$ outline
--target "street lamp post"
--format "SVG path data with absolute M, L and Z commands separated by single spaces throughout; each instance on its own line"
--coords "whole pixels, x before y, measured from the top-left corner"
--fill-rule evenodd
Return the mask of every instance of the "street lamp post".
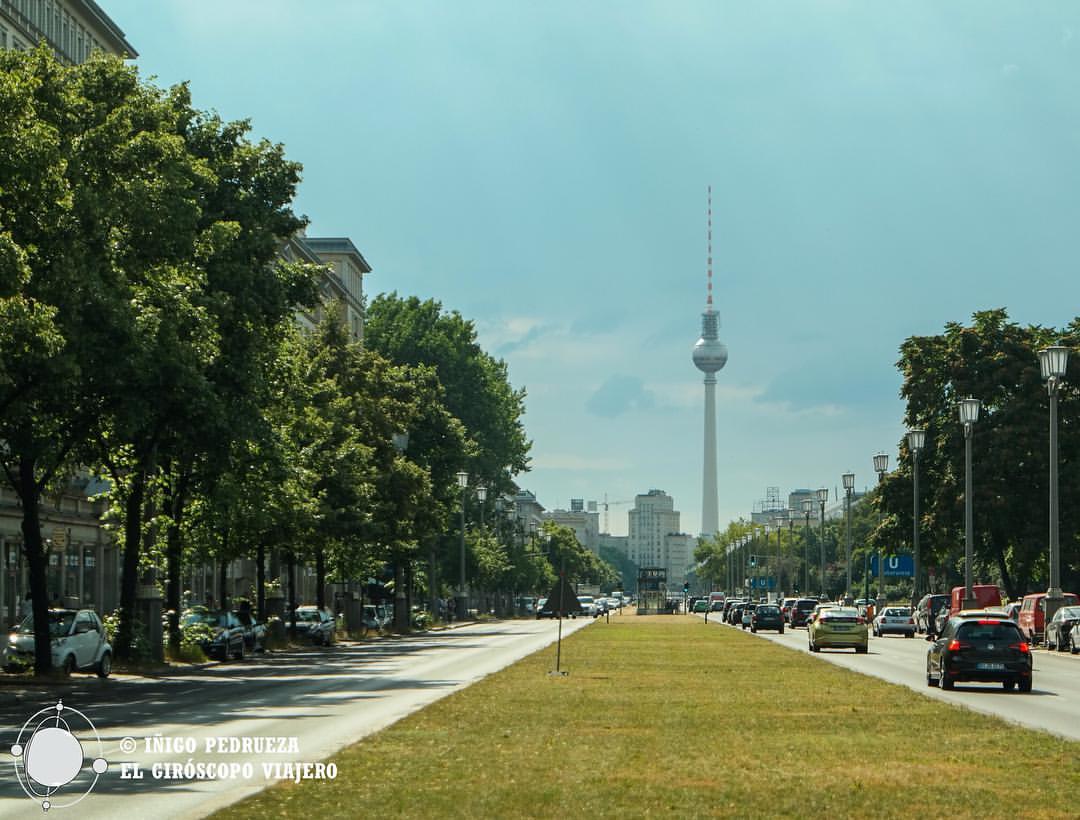
M 483 484 L 479 484 L 476 489 L 477 497 L 480 503 L 480 525 L 482 530 L 485 524 L 484 517 L 485 510 L 484 505 L 487 493 L 487 487 Z
M 410 627 L 409 606 L 409 599 L 406 588 L 404 560 L 399 553 L 394 559 L 394 629 L 399 633 L 407 633 Z M 408 432 L 402 431 L 393 433 L 391 438 L 393 447 L 399 456 L 403 455 L 408 446 L 409 438 Z
M 966 610 L 978 606 L 973 594 L 972 564 L 973 560 L 973 510 L 972 487 L 972 447 L 973 425 L 978 420 L 980 409 L 980 400 L 970 397 L 961 400 L 959 406 L 959 418 L 964 427 L 965 445 L 965 569 L 964 573 L 965 595 L 963 606 Z
M 851 570 L 851 546 L 850 515 L 851 501 L 855 477 L 853 473 L 845 473 L 842 477 L 843 486 L 845 490 L 845 515 L 846 519 L 845 530 L 846 552 L 846 573 L 845 604 L 850 605 L 852 597 L 851 592 L 852 583 Z
M 1059 344 L 1038 351 L 1042 378 L 1046 380 L 1050 403 L 1050 441 L 1049 538 L 1050 554 L 1049 558 L 1050 580 L 1045 602 L 1045 615 L 1047 624 L 1062 603 L 1063 597 L 1060 581 L 1060 559 L 1058 493 L 1058 421 L 1057 404 L 1058 394 L 1066 372 L 1069 349 Z
M 822 599 L 826 596 L 825 551 L 825 535 L 824 531 L 825 519 L 825 507 L 828 497 L 828 488 L 819 488 L 816 492 L 817 497 L 820 507 L 820 525 L 819 529 L 820 551 L 820 573 L 821 595 Z
M 810 591 L 809 552 L 809 523 L 813 507 L 813 499 L 807 499 L 802 501 L 802 506 L 805 518 L 804 535 L 803 566 L 804 564 L 804 580 L 803 595 L 809 595 Z
M 789 509 L 787 512 L 787 549 L 792 550 L 792 563 L 795 563 L 795 517 L 799 514 L 798 510 L 793 510 Z M 797 568 L 792 575 L 792 588 L 797 587 L 799 582 L 799 574 Z
M 919 500 L 918 477 L 918 457 L 925 444 L 925 430 L 915 428 L 907 432 L 908 447 L 912 455 L 913 497 L 913 557 L 914 573 L 913 582 L 912 613 L 914 614 L 920 599 L 920 574 L 921 570 L 919 544 Z
M 460 532 L 460 571 L 458 592 L 455 603 L 455 617 L 462 621 L 466 614 L 467 601 L 466 590 L 466 562 L 465 539 L 465 495 L 469 479 L 468 473 L 464 471 L 459 471 L 456 476 L 461 493 Z
M 877 550 L 878 562 L 878 592 L 876 600 L 876 607 L 879 612 L 885 604 L 884 585 L 884 557 L 881 550 Z M 888 454 L 884 453 L 878 453 L 873 458 L 874 469 L 878 475 L 878 484 L 880 485 L 883 481 L 888 464 Z

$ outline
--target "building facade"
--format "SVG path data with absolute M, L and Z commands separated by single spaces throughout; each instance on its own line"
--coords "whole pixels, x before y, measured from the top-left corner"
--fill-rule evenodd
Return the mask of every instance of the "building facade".
M 680 531 L 680 513 L 674 509 L 674 500 L 662 490 L 652 489 L 635 497 L 635 507 L 629 511 L 629 533 L 627 538 L 628 556 L 639 568 L 661 567 L 666 570 L 668 580 L 682 582 L 693 566 L 693 554 L 697 539 Z
M 545 518 L 557 524 L 573 529 L 579 543 L 594 553 L 599 554 L 599 513 L 596 508 L 596 502 L 589 502 L 590 509 L 586 509 L 583 499 L 571 499 L 570 510 L 556 509 L 545 514 Z
M 94 50 L 128 59 L 139 56 L 123 32 L 94 0 L 0 0 L 0 48 L 29 49 L 44 41 L 60 60 L 68 64 L 78 64 L 84 62 Z

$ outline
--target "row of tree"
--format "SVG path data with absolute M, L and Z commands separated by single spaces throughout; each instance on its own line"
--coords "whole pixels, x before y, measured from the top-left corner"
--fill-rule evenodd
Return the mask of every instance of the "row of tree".
M 958 400 L 971 395 L 981 400 L 983 410 L 973 429 L 973 575 L 977 582 L 998 583 L 1011 598 L 1049 587 L 1049 398 L 1040 370 L 1038 350 L 1054 343 L 1074 349 L 1080 344 L 1080 319 L 1061 329 L 1020 325 L 1010 320 L 1004 308 L 974 313 L 970 326 L 950 322 L 941 334 L 908 338 L 901 347 L 898 367 L 903 375 L 901 395 L 906 401 L 905 425 L 926 430 L 925 446 L 919 457 L 921 591 L 927 591 L 930 571 L 938 578 L 938 589 L 962 582 L 964 571 L 964 431 L 958 417 Z M 852 510 L 853 564 L 860 568 L 865 553 L 912 554 L 914 543 L 914 487 L 912 455 L 906 438 L 899 442 L 900 464 Z M 1072 502 L 1080 496 L 1080 360 L 1072 355 L 1059 397 L 1059 473 L 1061 573 L 1063 587 L 1070 592 L 1080 589 L 1080 506 Z M 698 546 L 697 559 L 704 564 L 698 573 L 714 584 L 725 584 L 726 546 L 750 532 L 749 521 L 731 523 L 725 532 Z M 826 523 L 826 540 L 832 527 L 843 527 L 843 522 Z M 833 532 L 834 543 L 843 544 L 843 533 Z
M 227 122 L 192 107 L 187 86 L 157 89 L 117 59 L 98 56 L 79 66 L 65 67 L 43 47 L 31 52 L 0 52 L 0 456 L 5 478 L 20 498 L 36 635 L 35 670 L 50 669 L 45 556 L 39 514 L 42 497 L 59 492 L 82 467 L 109 478 L 109 524 L 124 551 L 116 655 L 129 656 L 136 638 L 135 603 L 139 583 L 164 583 L 172 641 L 178 644 L 183 568 L 197 562 L 255 558 L 260 610 L 268 556 L 281 560 L 290 579 L 299 561 L 315 563 L 321 605 L 325 579 L 367 578 L 376 566 L 392 565 L 399 591 L 422 556 L 454 567 L 454 512 L 463 500 L 454 475 L 463 468 L 496 497 L 513 490 L 512 476 L 527 469 L 529 446 L 522 423 L 524 392 L 511 387 L 505 365 L 480 349 L 472 323 L 432 302 L 386 294 L 367 307 L 364 345 L 351 338 L 333 307 L 319 302 L 319 267 L 284 263 L 280 246 L 305 225 L 290 209 L 301 168 L 278 145 L 249 139 L 247 122 Z M 527 555 L 526 541 L 483 527 L 470 532 L 469 575 L 493 589 L 531 590 L 549 580 L 556 557 Z M 294 315 L 301 308 L 324 315 L 314 333 L 300 333 Z M 610 570 L 577 551 L 580 573 L 601 577 Z

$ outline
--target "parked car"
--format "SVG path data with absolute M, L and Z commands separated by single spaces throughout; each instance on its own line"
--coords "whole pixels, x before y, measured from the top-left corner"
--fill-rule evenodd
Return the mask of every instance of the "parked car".
M 1022 602 L 1016 601 L 1005 605 L 1004 610 L 1007 614 L 1009 619 L 1017 623 Z
M 959 681 L 1000 682 L 1007 692 L 1018 685 L 1021 692 L 1030 692 L 1032 687 L 1032 658 L 1029 645 L 1019 626 L 1010 620 L 999 617 L 954 617 L 948 621 L 939 639 L 927 638 L 932 643 L 927 652 L 926 669 L 927 685 L 949 690 Z
M 267 625 L 258 621 L 256 613 L 246 610 L 237 610 L 233 612 L 243 629 L 245 650 L 250 653 L 264 651 L 267 632 Z
M 815 599 L 807 598 L 802 598 L 796 600 L 789 614 L 789 623 L 791 627 L 805 626 L 808 618 L 817 606 L 819 602 Z
M 230 658 L 243 659 L 246 651 L 244 628 L 237 616 L 230 611 L 212 611 L 202 606 L 195 606 L 181 613 L 180 624 L 181 630 L 204 627 L 198 642 L 204 653 L 209 657 L 219 657 L 223 660 Z
M 77 671 L 95 672 L 102 678 L 108 677 L 111 671 L 111 659 L 112 649 L 99 616 L 93 610 L 52 609 L 48 610 L 53 666 L 67 674 Z M 34 663 L 34 620 L 32 614 L 22 621 L 18 628 L 10 635 L 3 651 L 3 669 L 14 673 L 32 667 Z
M 305 605 L 296 608 L 296 623 L 295 630 L 298 638 L 311 640 L 314 644 L 328 646 L 334 643 L 336 639 L 336 622 L 331 613 L 312 605 Z M 292 624 L 286 621 L 286 630 L 292 631 Z
M 808 639 L 810 652 L 817 652 L 824 648 L 854 648 L 859 655 L 868 652 L 868 631 L 866 621 L 858 615 L 858 610 L 853 607 L 833 607 L 819 611 L 816 617 L 808 626 Z
M 941 608 L 948 605 L 949 595 L 943 594 L 927 594 L 919 601 L 916 607 L 915 618 L 917 633 L 926 633 L 934 624 Z
M 1023 599 L 1017 621 L 1022 632 L 1027 636 L 1029 641 L 1038 643 L 1043 640 L 1045 629 L 1045 604 L 1046 592 L 1026 595 Z M 1073 606 L 1080 605 L 1080 600 L 1073 593 L 1064 593 L 1064 599 L 1063 606 Z
M 755 633 L 759 630 L 764 629 L 776 630 L 780 634 L 784 634 L 784 618 L 782 609 L 778 605 L 764 604 L 755 608 L 751 616 L 750 630 Z
M 910 638 L 914 638 L 915 632 L 915 624 L 910 607 L 885 606 L 879 615 L 874 618 L 873 625 L 873 636 L 879 637 L 889 634 L 900 634 Z
M 1045 626 L 1045 637 L 1047 649 L 1055 649 L 1059 651 L 1065 651 L 1071 648 L 1071 634 L 1073 627 L 1080 623 L 1080 606 L 1067 606 L 1058 609 L 1049 623 Z

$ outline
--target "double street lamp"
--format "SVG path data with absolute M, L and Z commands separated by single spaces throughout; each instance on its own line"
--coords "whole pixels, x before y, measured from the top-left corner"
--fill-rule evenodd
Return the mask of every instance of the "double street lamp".
M 820 541 L 820 580 L 821 596 L 824 598 L 826 594 L 825 553 L 825 533 L 824 529 L 825 521 L 825 506 L 828 499 L 828 488 L 820 488 L 815 492 L 820 506 L 820 525 L 819 529 Z
M 851 502 L 855 477 L 854 473 L 846 473 L 841 476 L 845 493 L 845 512 L 846 522 L 845 529 L 846 551 L 846 569 L 845 604 L 851 604 L 851 590 L 852 586 L 851 567 L 851 543 L 850 516 Z
M 878 562 L 878 591 L 876 603 L 879 611 L 885 604 L 884 587 L 884 557 L 881 550 L 877 550 Z M 884 475 L 887 470 L 889 456 L 885 453 L 879 453 L 873 456 L 874 469 L 878 476 L 878 484 L 880 485 L 884 479 Z
M 803 594 L 808 596 L 810 591 L 809 554 L 809 523 L 814 503 L 812 499 L 806 499 L 802 501 L 802 507 L 805 518 L 804 533 L 804 548 L 803 552 L 804 578 Z
M 919 544 L 919 515 L 918 460 L 920 452 L 925 447 L 926 430 L 916 428 L 908 431 L 907 436 L 908 447 L 912 455 L 913 495 L 913 564 L 914 574 L 913 581 L 912 612 L 914 613 L 920 599 L 920 576 L 921 570 Z
M 978 604 L 973 595 L 972 563 L 973 559 L 973 510 L 972 487 L 972 447 L 973 425 L 978 420 L 981 404 L 979 399 L 968 397 L 961 400 L 959 404 L 959 417 L 964 428 L 965 444 L 965 596 L 963 605 L 965 609 L 975 608 Z
M 1050 399 L 1050 479 L 1049 502 L 1050 582 L 1045 601 L 1046 609 L 1045 615 L 1047 624 L 1061 604 L 1063 597 L 1060 582 L 1060 560 L 1058 496 L 1058 479 L 1057 402 L 1058 394 L 1066 372 L 1069 348 L 1059 345 L 1043 348 L 1038 352 L 1042 377 L 1047 383 L 1047 388 Z

